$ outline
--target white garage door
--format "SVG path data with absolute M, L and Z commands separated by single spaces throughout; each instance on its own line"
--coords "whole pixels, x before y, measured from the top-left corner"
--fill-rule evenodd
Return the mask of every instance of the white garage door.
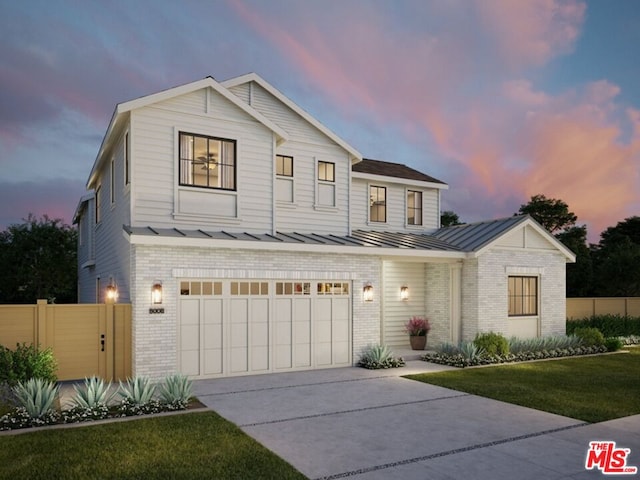
M 208 377 L 276 372 L 297 369 L 325 368 L 351 365 L 351 286 L 349 282 L 309 281 L 302 282 L 288 281 L 182 280 L 180 285 L 179 334 L 179 359 L 181 372 L 194 377 Z

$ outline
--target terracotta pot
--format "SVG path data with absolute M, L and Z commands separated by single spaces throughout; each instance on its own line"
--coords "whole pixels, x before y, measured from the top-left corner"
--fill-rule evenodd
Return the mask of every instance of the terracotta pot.
M 426 335 L 424 336 L 410 336 L 410 343 L 412 350 L 424 350 L 427 341 L 427 337 Z

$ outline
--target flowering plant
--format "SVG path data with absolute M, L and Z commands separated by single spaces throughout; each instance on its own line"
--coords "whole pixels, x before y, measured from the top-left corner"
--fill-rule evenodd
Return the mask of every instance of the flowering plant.
M 430 330 L 431 326 L 428 319 L 418 316 L 413 316 L 405 325 L 405 331 L 411 336 L 426 336 Z

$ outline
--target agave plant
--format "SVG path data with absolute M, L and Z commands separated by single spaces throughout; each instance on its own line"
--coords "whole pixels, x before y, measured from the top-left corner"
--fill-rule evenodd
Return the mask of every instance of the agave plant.
M 168 405 L 173 406 L 179 406 L 184 409 L 192 395 L 192 383 L 187 376 L 179 374 L 167 376 L 162 384 L 158 385 L 158 389 L 161 400 Z
M 155 392 L 155 386 L 150 381 L 148 377 L 139 376 L 127 379 L 127 383 L 123 385 L 121 381 L 119 394 L 123 399 L 131 404 L 140 406 L 150 403 L 153 399 Z
M 104 380 L 94 377 L 89 378 L 85 378 L 83 389 L 74 384 L 75 395 L 72 401 L 75 406 L 87 409 L 92 409 L 101 406 L 107 406 L 111 399 L 115 396 L 115 392 L 110 393 L 111 383 L 109 382 L 105 384 Z
M 396 358 L 390 348 L 385 345 L 375 344 L 377 345 L 370 345 L 363 350 L 358 365 L 367 368 L 371 369 L 392 368 L 404 366 L 406 361 L 401 357 Z
M 461 342 L 459 346 L 459 350 L 461 355 L 467 360 L 472 361 L 476 360 L 483 356 L 486 352 L 483 348 L 479 348 L 474 342 Z
M 54 402 L 58 393 L 58 387 L 55 383 L 38 378 L 32 378 L 24 382 L 20 382 L 12 389 L 20 407 L 23 407 L 31 418 L 39 418 L 43 417 L 53 409 Z

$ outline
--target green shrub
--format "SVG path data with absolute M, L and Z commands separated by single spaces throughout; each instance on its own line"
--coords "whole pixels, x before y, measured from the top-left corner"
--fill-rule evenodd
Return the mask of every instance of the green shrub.
M 50 382 L 39 378 L 32 378 L 25 382 L 19 382 L 13 389 L 20 406 L 25 409 L 28 414 L 31 418 L 42 418 L 54 408 L 54 402 L 58 393 L 58 388 L 54 382 Z
M 165 406 L 171 410 L 177 410 L 186 408 L 192 395 L 192 383 L 187 376 L 179 374 L 170 375 L 165 378 L 163 383 L 158 386 L 158 389 L 160 397 Z
M 614 337 L 621 336 L 626 337 L 635 335 L 636 336 L 640 335 L 640 317 L 634 317 L 608 314 L 603 315 L 598 315 L 578 320 L 568 320 L 566 324 L 566 331 L 568 335 L 573 333 L 575 329 L 579 328 L 588 327 L 597 328 L 606 337 Z
M 622 340 L 616 337 L 609 337 L 605 338 L 604 344 L 609 352 L 613 352 L 619 350 L 623 347 L 623 343 Z
M 16 345 L 16 349 L 12 350 L 6 347 L 0 345 L 0 383 L 6 383 L 14 387 L 19 382 L 25 382 L 30 379 L 37 378 L 50 382 L 56 382 L 57 378 L 55 373 L 57 369 L 57 363 L 50 348 L 39 350 L 36 346 L 23 343 Z
M 487 355 L 506 355 L 509 351 L 509 342 L 504 336 L 498 333 L 490 332 L 477 334 L 473 342 L 479 349 L 483 349 Z
M 583 345 L 583 341 L 574 335 L 566 336 L 560 335 L 558 336 L 550 336 L 522 339 L 515 337 L 509 338 L 509 352 L 515 354 L 523 352 L 537 352 L 571 348 L 575 348 Z
M 578 328 L 573 331 L 573 335 L 583 340 L 583 345 L 588 346 L 597 346 L 604 345 L 605 341 L 604 335 L 597 328 L 591 327 L 582 327 Z

